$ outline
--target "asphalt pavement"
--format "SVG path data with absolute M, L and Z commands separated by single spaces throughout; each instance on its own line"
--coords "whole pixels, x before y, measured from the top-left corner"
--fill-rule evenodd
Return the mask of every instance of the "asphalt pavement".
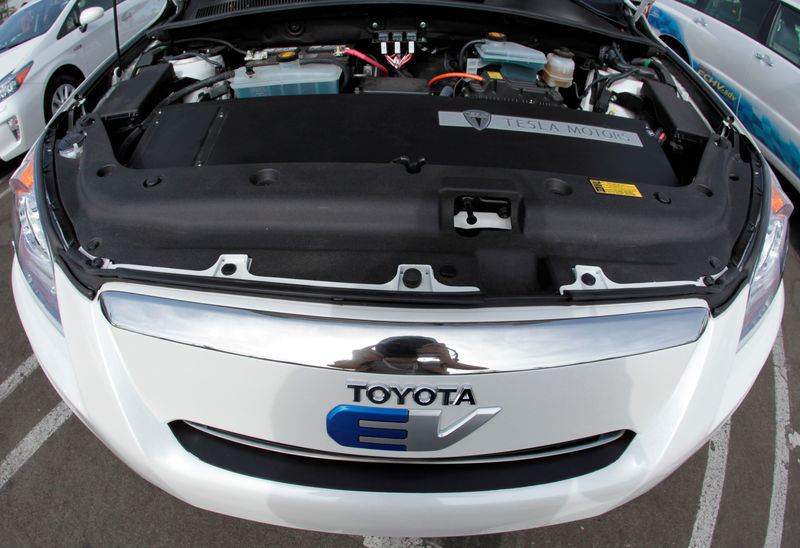
M 599 517 L 562 525 L 511 533 L 468 537 L 423 539 L 344 536 L 289 529 L 240 520 L 191 507 L 147 483 L 118 460 L 63 405 L 37 365 L 16 314 L 10 286 L 11 244 L 11 197 L 5 184 L 13 166 L 0 163 L 0 352 L 0 546 L 287 546 L 443 547 L 568 546 L 800 546 L 800 436 L 791 423 L 800 424 L 800 273 L 800 214 L 792 222 L 793 237 L 785 275 L 786 303 L 782 334 L 748 397 L 732 418 L 711 441 L 664 482 L 632 502 Z M 795 203 L 800 205 L 800 195 L 790 193 Z

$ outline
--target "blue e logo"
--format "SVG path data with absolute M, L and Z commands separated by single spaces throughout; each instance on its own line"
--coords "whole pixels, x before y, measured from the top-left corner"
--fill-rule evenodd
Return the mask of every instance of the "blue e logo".
M 444 429 L 440 430 L 440 410 L 414 410 L 381 408 L 347 405 L 339 405 L 330 411 L 327 417 L 327 432 L 332 439 L 342 446 L 371 449 L 402 451 L 432 451 L 445 448 L 461 440 L 487 422 L 502 409 L 498 407 L 476 409 L 466 416 Z

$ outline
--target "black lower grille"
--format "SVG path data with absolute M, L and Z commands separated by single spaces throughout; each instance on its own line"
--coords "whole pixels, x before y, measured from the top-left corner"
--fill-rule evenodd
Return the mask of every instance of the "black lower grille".
M 609 443 L 559 455 L 518 460 L 494 462 L 438 464 L 434 463 L 366 462 L 303 456 L 268 450 L 222 438 L 197 429 L 182 421 L 174 421 L 169 425 L 177 439 L 185 449 L 206 463 L 237 473 L 283 483 L 342 490 L 380 492 L 416 492 L 421 493 L 482 491 L 514 488 L 551 483 L 587 474 L 608 466 L 619 458 L 636 435 L 629 431 Z

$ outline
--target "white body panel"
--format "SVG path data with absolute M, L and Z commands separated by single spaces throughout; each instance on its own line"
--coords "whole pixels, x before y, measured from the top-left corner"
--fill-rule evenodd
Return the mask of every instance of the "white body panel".
M 202 349 L 122 331 L 109 325 L 97 301 L 84 298 L 56 267 L 58 301 L 65 331 L 62 336 L 42 311 L 14 262 L 13 287 L 20 316 L 44 371 L 73 410 L 111 450 L 147 480 L 193 505 L 247 519 L 300 528 L 356 534 L 434 536 L 466 535 L 535 527 L 589 517 L 608 511 L 650 489 L 691 456 L 742 401 L 768 355 L 783 313 L 782 287 L 749 342 L 736 351 L 748 292 L 743 291 L 724 312 L 711 319 L 701 337 L 693 344 L 621 359 L 528 371 L 461 375 L 448 381 L 471 384 L 479 406 L 501 406 L 503 411 L 467 438 L 427 457 L 455 456 L 536 447 L 617 429 L 632 429 L 637 435 L 616 462 L 593 473 L 547 484 L 491 491 L 447 493 L 402 493 L 356 492 L 281 483 L 230 472 L 202 462 L 180 445 L 166 423 L 175 419 L 187 419 L 276 442 L 343 453 L 376 455 L 382 452 L 338 448 L 324 431 L 325 415 L 334 405 L 352 403 L 352 392 L 344 387 L 347 379 L 437 383 L 442 377 L 373 375 L 271 362 Z M 281 301 L 110 282 L 103 289 L 306 315 L 359 318 L 368 310 L 374 321 L 401 317 L 431 320 L 418 310 L 399 310 Z M 652 303 L 514 309 L 513 313 L 541 319 L 657 310 L 704 301 L 689 300 Z M 498 309 L 478 312 L 497 321 L 509 318 L 509 310 Z M 458 407 L 442 408 L 454 420 L 465 413 Z M 463 310 L 437 312 L 439 318 L 463 316 Z M 297 344 L 313 344 L 313 335 Z

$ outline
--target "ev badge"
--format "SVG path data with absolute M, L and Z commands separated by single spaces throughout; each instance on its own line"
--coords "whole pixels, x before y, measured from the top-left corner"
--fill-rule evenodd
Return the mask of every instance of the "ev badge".
M 491 121 L 492 115 L 485 111 L 472 109 L 474 110 L 468 110 L 463 112 L 463 115 L 469 124 L 478 131 L 482 131 L 488 127 Z
M 342 446 L 371 449 L 402 451 L 433 451 L 446 448 L 469 435 L 491 419 L 500 411 L 500 407 L 478 408 L 445 428 L 440 427 L 441 410 L 392 409 L 350 405 L 339 405 L 330 411 L 327 417 L 327 432 L 332 439 Z

